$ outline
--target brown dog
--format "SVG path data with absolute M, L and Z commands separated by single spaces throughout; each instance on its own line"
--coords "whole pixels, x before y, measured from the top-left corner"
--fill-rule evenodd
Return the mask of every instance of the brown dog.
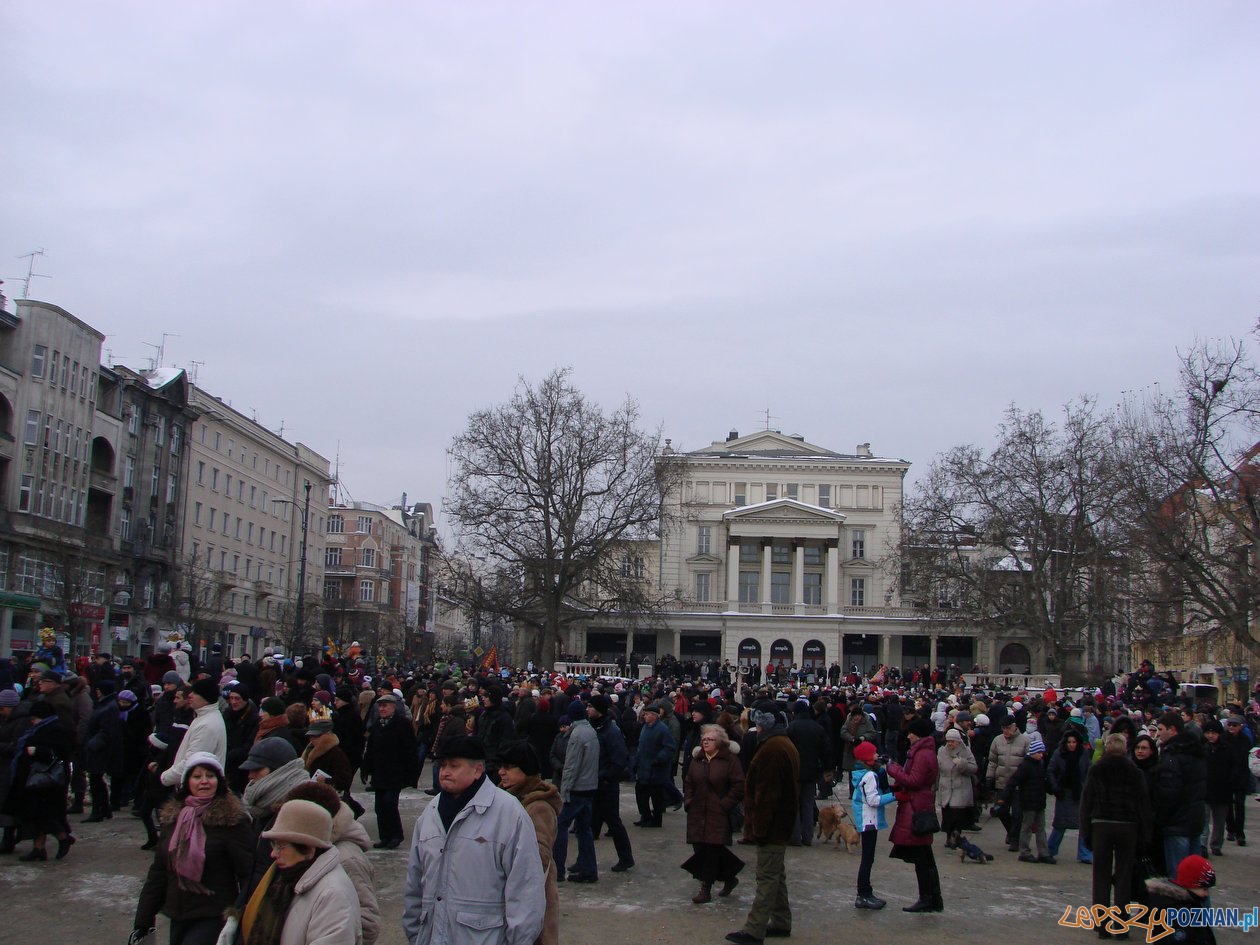
M 837 849 L 842 842 L 847 853 L 853 853 L 860 845 L 860 837 L 853 825 L 848 822 L 849 812 L 843 803 L 824 807 L 819 810 L 817 836 L 822 838 L 824 843 L 831 841 L 836 836 Z

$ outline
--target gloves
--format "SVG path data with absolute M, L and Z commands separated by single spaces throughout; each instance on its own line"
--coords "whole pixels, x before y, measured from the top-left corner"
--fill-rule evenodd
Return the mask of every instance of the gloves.
M 128 945 L 140 945 L 146 939 L 155 934 L 155 927 L 149 927 L 147 928 L 134 928 L 128 939 Z
M 226 920 L 223 928 L 216 942 L 216 945 L 233 945 L 239 924 L 238 918 L 234 916 L 230 916 Z

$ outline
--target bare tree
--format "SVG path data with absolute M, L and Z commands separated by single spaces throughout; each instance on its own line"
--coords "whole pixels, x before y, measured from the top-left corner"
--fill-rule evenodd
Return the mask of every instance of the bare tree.
M 280 642 L 286 655 L 293 656 L 322 652 L 325 640 L 325 625 L 324 606 L 326 602 L 317 594 L 308 593 L 304 596 L 300 625 L 298 619 L 296 600 L 284 600 L 275 608 L 273 620 L 274 626 L 273 634 Z
M 1152 395 L 1127 403 L 1116 418 L 1113 449 L 1124 470 L 1123 513 L 1132 549 L 1144 566 L 1134 569 L 1135 588 L 1146 605 L 1138 614 L 1139 629 L 1149 637 L 1174 636 L 1191 631 L 1260 657 L 1260 643 L 1255 630 L 1257 591 L 1257 549 L 1260 544 L 1260 378 L 1243 341 L 1199 342 L 1181 357 L 1179 389 L 1172 395 Z
M 190 643 L 199 638 L 218 637 L 217 627 L 223 626 L 222 617 L 229 586 L 218 571 L 202 566 L 196 558 L 190 555 L 183 558 L 179 563 L 172 594 L 158 600 L 157 613 L 172 627 L 182 626 Z
M 903 596 L 941 621 L 968 621 L 994 631 L 1021 630 L 1043 645 L 1059 672 L 1081 658 L 1092 635 L 1104 635 L 1114 628 L 1122 557 L 1117 557 L 1111 509 L 1116 495 L 1115 470 L 1108 457 L 1106 432 L 1093 402 L 1086 400 L 1065 407 L 1061 428 L 1047 422 L 1040 412 L 1023 412 L 1012 406 L 998 428 L 995 447 L 987 453 L 975 446 L 959 446 L 938 457 L 904 507 Z
M 448 508 L 459 539 L 453 556 L 463 560 L 466 577 L 452 582 L 449 592 L 479 613 L 509 621 L 525 638 L 521 652 L 545 664 L 556 660 L 568 627 L 603 613 L 649 611 L 660 606 L 650 582 L 624 579 L 620 563 L 624 542 L 657 536 L 662 514 L 662 496 L 677 480 L 682 466 L 660 451 L 660 435 L 640 431 L 638 405 L 629 397 L 616 411 L 605 413 L 571 384 L 569 370 L 562 368 L 533 386 L 522 377 L 510 402 L 473 413 L 449 449 L 454 464 Z

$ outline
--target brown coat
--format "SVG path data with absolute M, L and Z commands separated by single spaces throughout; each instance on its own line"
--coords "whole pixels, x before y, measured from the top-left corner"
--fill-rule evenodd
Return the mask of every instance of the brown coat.
M 321 770 L 330 776 L 334 787 L 340 793 L 350 790 L 353 776 L 353 769 L 348 758 L 339 746 L 339 740 L 336 735 L 328 734 L 311 738 L 302 754 L 303 764 L 308 773 L 314 776 L 315 770 Z
M 799 807 L 799 754 L 784 731 L 760 743 L 747 771 L 744 802 L 745 810 L 744 839 L 756 845 L 785 845 L 789 842 Z
M 534 826 L 541 860 L 545 875 L 545 897 L 546 907 L 543 926 L 535 945 L 559 945 L 559 925 L 560 907 L 557 882 L 557 871 L 553 861 L 552 851 L 557 832 L 557 817 L 563 806 L 558 791 L 555 786 L 535 776 L 528 779 L 515 791 L 511 791 L 523 805 Z
M 740 749 L 736 743 L 719 750 L 712 759 L 707 760 L 701 747 L 694 748 L 683 786 L 684 806 L 687 813 L 687 843 L 728 845 L 732 842 L 728 814 L 744 797 L 745 775 L 736 755 Z

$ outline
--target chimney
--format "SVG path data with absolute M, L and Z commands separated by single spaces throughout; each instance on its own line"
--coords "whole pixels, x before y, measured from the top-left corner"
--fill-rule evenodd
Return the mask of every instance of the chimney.
M 739 438 L 738 430 L 732 428 L 727 435 L 726 442 L 730 442 Z
M 870 458 L 872 455 L 869 442 L 865 443 L 857 444 L 856 451 L 858 457 L 866 458 Z

